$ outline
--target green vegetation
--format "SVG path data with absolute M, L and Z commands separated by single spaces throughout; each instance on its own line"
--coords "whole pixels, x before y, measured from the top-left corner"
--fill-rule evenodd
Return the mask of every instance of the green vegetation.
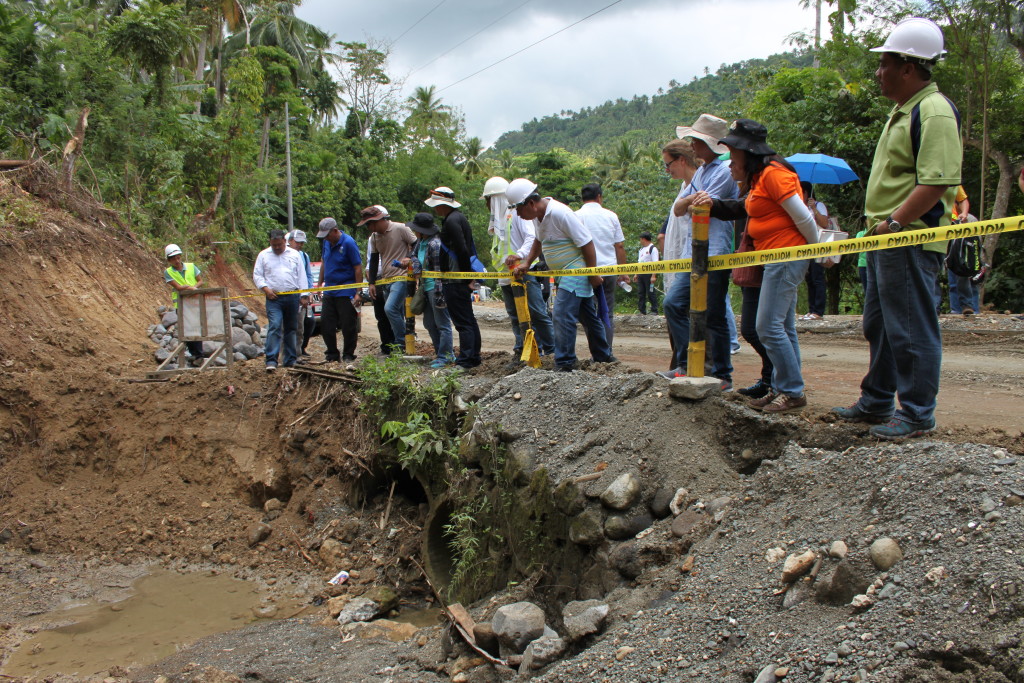
M 821 152 L 845 158 L 864 179 L 889 102 L 879 95 L 873 74 L 878 57 L 868 51 L 896 20 L 912 13 L 931 16 L 944 26 L 949 58 L 936 71 L 936 81 L 962 108 L 966 151 L 964 182 L 975 214 L 987 218 L 1024 213 L 1015 180 L 1024 152 L 1017 124 L 1024 115 L 1024 10 L 1023 0 L 944 0 L 904 4 L 872 0 L 827 2 L 832 36 L 816 50 L 809 36 L 798 36 L 793 52 L 723 66 L 683 85 L 673 80 L 658 92 L 538 119 L 502 136 L 491 150 L 467 133 L 464 118 L 427 83 L 402 102 L 388 65 L 388 47 L 374 42 L 343 42 L 295 16 L 294 3 L 269 0 L 229 0 L 209 6 L 189 0 L 121 2 L 12 0 L 0 5 L 0 157 L 43 157 L 56 168 L 68 162 L 63 153 L 88 109 L 84 141 L 70 177 L 118 213 L 155 248 L 171 240 L 186 245 L 195 260 L 208 260 L 216 242 L 224 255 L 247 264 L 265 244 L 267 228 L 286 227 L 285 110 L 289 111 L 296 227 L 310 231 L 323 216 L 333 215 L 364 244 L 364 235 L 352 229 L 360 208 L 374 202 L 387 206 L 397 220 L 410 220 L 430 188 L 447 184 L 462 198 L 483 259 L 487 260 L 487 208 L 477 197 L 488 175 L 532 177 L 544 192 L 575 206 L 583 183 L 603 182 L 607 206 L 622 217 L 629 258 L 635 258 L 639 232 L 659 230 L 678 185 L 662 171 L 659 147 L 705 110 L 727 119 L 749 115 L 768 124 L 771 143 L 782 153 Z M 1024 292 L 1024 253 L 1019 235 L 988 238 L 987 251 L 995 268 L 985 296 L 999 308 L 1020 308 Z M 855 233 L 863 204 L 863 182 L 819 187 L 817 192 L 848 231 Z M 839 292 L 854 291 L 854 258 L 828 273 L 834 287 L 830 310 L 856 312 L 860 302 L 841 298 Z

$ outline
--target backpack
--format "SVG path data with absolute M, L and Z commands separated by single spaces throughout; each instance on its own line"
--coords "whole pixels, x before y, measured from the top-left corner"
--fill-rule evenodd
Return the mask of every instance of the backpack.
M 982 246 L 980 237 L 975 236 L 952 239 L 948 245 L 945 263 L 948 270 L 959 277 L 975 278 L 984 270 L 984 264 L 982 258 Z

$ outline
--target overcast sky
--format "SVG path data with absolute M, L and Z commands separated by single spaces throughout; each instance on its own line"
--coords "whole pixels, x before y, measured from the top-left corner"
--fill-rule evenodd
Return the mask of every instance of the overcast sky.
M 787 35 L 813 29 L 814 9 L 802 10 L 798 0 L 624 0 L 573 27 L 459 84 L 455 82 L 608 5 L 610 0 L 379 0 L 305 0 L 296 14 L 346 41 L 378 40 L 393 44 L 389 73 L 405 80 L 403 99 L 418 86 L 436 85 L 444 102 L 462 109 L 468 133 L 490 145 L 501 133 L 519 128 L 525 121 L 639 94 L 653 94 L 674 79 L 683 83 L 725 64 L 788 50 Z M 511 10 L 510 15 L 425 68 L 418 69 Z M 440 6 L 414 27 L 410 28 L 440 2 Z

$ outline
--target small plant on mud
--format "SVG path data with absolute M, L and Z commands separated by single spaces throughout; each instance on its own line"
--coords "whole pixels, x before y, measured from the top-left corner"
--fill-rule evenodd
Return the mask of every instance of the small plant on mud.
M 487 565 L 487 558 L 482 555 L 482 539 L 493 535 L 492 541 L 500 545 L 504 542 L 490 527 L 482 525 L 480 520 L 488 518 L 490 503 L 486 497 L 481 497 L 475 504 L 469 503 L 451 515 L 449 524 L 443 526 L 453 556 L 452 581 L 448 590 L 450 599 L 461 593 L 472 589 L 476 581 L 482 578 Z
M 448 447 L 446 435 L 435 430 L 428 414 L 420 412 L 412 412 L 406 422 L 396 421 L 385 421 L 381 427 L 381 434 L 387 442 L 395 442 L 397 449 L 397 456 L 402 468 L 416 474 L 428 469 L 432 462 L 438 463 L 443 460 Z

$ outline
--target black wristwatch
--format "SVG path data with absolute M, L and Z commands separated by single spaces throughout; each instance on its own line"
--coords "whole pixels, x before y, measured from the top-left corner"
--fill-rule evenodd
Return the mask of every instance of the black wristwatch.
M 902 231 L 903 226 L 890 215 L 886 220 L 890 232 L 896 233 Z

